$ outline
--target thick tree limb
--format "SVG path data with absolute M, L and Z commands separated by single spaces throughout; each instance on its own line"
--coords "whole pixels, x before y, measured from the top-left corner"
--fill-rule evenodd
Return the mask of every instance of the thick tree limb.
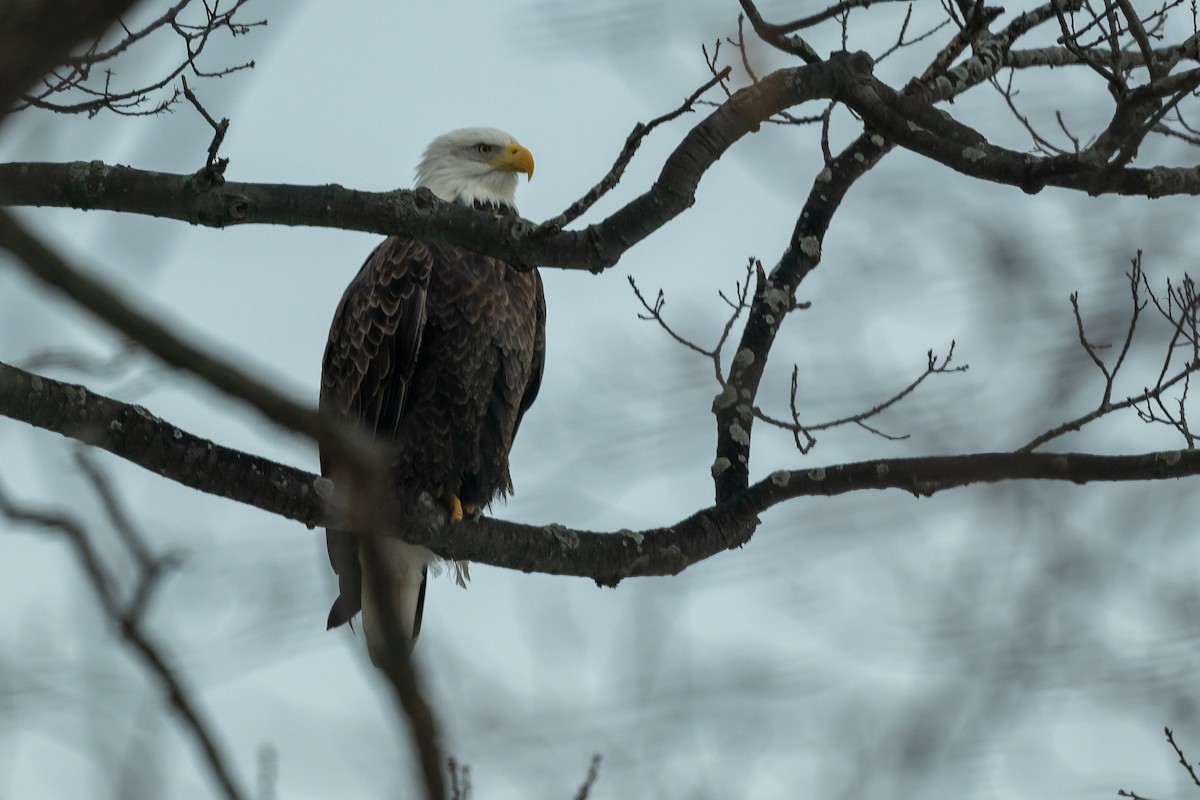
M 500 257 L 517 266 L 549 265 L 598 271 L 615 264 L 623 253 L 692 205 L 701 175 L 738 139 L 757 128 L 758 123 L 797 101 L 829 96 L 847 55 L 833 66 L 818 65 L 795 80 L 786 80 L 786 70 L 776 74 L 776 78 L 738 92 L 697 125 L 669 157 L 653 187 L 598 224 L 579 231 L 562 231 L 553 226 L 536 226 L 524 220 L 494 217 L 439 200 L 428 191 L 360 192 L 337 186 L 302 186 L 227 182 L 216 187 L 194 176 L 165 174 L 93 162 L 62 164 L 30 163 L 0 165 L 0 204 L 104 209 L 176 219 L 214 227 L 251 223 L 307 225 L 393 234 L 445 241 Z
M 0 414 L 99 448 L 184 485 L 250 505 L 314 526 L 320 522 L 323 511 L 319 496 L 332 497 L 332 485 L 318 476 L 217 445 L 178 429 L 138 405 L 127 404 L 89 391 L 85 386 L 57 381 L 0 363 Z
M 832 496 L 869 489 L 898 489 L 921 497 L 972 484 L 1016 480 L 1055 480 L 1075 482 L 1160 480 L 1200 475 L 1200 451 L 1183 450 L 1120 456 L 1073 453 L 986 453 L 877 460 L 774 473 L 723 502 L 670 525 L 641 531 L 592 532 L 555 525 L 535 526 L 487 518 L 447 526 L 443 509 L 432 501 L 385 515 L 408 541 L 428 546 L 443 557 L 473 561 L 529 572 L 587 577 L 603 585 L 615 585 L 624 578 L 676 574 L 691 565 L 749 541 L 758 523 L 757 515 L 786 500 L 812 496 Z M 313 526 L 339 521 L 341 513 L 327 503 L 333 488 L 328 480 L 304 471 L 218 445 L 185 432 L 141 408 L 89 392 L 82 386 L 63 383 L 0 363 L 0 414 L 101 448 L 178 483 Z
M 873 77 L 869 55 L 838 53 L 826 61 L 777 71 L 735 94 L 691 130 L 667 160 L 654 186 L 602 221 L 581 230 L 565 231 L 520 220 L 494 217 L 440 201 L 426 191 L 360 192 L 337 186 L 306 186 L 228 182 L 216 187 L 193 176 L 160 173 L 94 162 L 4 164 L 0 166 L 0 204 L 105 209 L 181 220 L 214 227 L 253 223 L 331 227 L 446 241 L 526 266 L 538 265 L 599 271 L 614 265 L 625 252 L 691 206 L 701 177 L 734 143 L 776 113 L 810 100 L 831 99 L 846 104 L 890 142 L 905 147 L 966 175 L 1035 191 L 1050 185 L 1097 194 L 1112 193 L 1157 197 L 1169 194 L 1200 194 L 1200 167 L 1137 169 L 1108 163 L 1106 153 L 1094 147 L 1077 154 L 1043 158 L 989 144 L 981 134 L 936 109 L 927 101 L 904 96 Z M 1131 129 L 1141 105 L 1119 106 L 1105 141 Z M 1145 87 L 1138 101 L 1150 102 L 1167 89 Z
M 820 262 L 824 239 L 833 216 L 851 187 L 896 146 L 896 142 L 881 135 L 877 129 L 869 126 L 836 156 L 826 152 L 826 165 L 813 182 L 786 249 L 770 273 L 760 278 L 728 377 L 712 406 L 716 420 L 717 450 L 713 470 L 716 499 L 719 503 L 744 491 L 749 485 L 750 448 L 758 390 L 773 342 L 803 280 Z M 986 30 L 991 17 L 980 4 L 972 21 L 939 51 L 925 71 L 906 86 L 902 94 L 890 93 L 891 101 L 940 131 L 950 126 L 951 120 L 930 104 L 938 100 L 948 100 L 993 77 L 1015 41 L 1056 14 L 1055 1 L 1018 16 L 996 35 Z M 982 141 L 982 135 L 960 125 L 946 134 L 950 140 Z M 912 120 L 889 132 L 900 137 L 923 129 Z M 969 46 L 972 56 L 949 68 Z M 957 141 L 951 147 L 974 153 Z

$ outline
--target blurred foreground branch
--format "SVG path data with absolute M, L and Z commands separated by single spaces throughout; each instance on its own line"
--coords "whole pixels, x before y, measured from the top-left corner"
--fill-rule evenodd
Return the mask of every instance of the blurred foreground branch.
M 128 602 L 121 599 L 117 580 L 105 565 L 88 531 L 74 519 L 60 513 L 26 507 L 17 503 L 0 486 L 0 515 L 17 524 L 40 528 L 63 536 L 71 547 L 101 610 L 161 687 L 182 725 L 195 741 L 201 752 L 208 772 L 227 800 L 248 800 L 249 796 L 238 784 L 227 756 L 223 753 L 218 739 L 192 691 L 165 653 L 163 646 L 142 626 L 146 608 L 151 593 L 171 561 L 150 556 L 148 546 L 134 530 L 123 522 L 124 512 L 117 511 L 117 527 L 138 563 L 138 579 Z M 96 480 L 95 485 L 113 514 L 116 501 L 106 483 Z
M 397 717 L 406 721 L 411 731 L 416 760 L 420 767 L 425 800 L 443 800 L 447 795 L 438 722 L 432 704 L 426 699 L 410 648 L 410 639 L 402 632 L 406 629 L 396 614 L 396 607 L 387 594 L 388 583 L 381 565 L 388 562 L 378 537 L 364 536 L 360 544 L 364 556 L 361 562 L 370 580 L 363 580 L 365 590 L 371 592 L 370 600 L 378 610 L 384 648 L 382 660 L 376 664 L 389 685 L 395 701 Z
M 335 461 L 340 472 L 352 478 L 348 487 L 355 496 L 346 502 L 352 508 L 367 509 L 376 507 L 370 496 L 383 471 L 384 455 L 382 449 L 354 430 L 294 401 L 240 369 L 189 343 L 166 326 L 155 321 L 107 286 L 71 265 L 26 229 L 8 212 L 0 210 L 0 250 L 6 250 L 22 262 L 35 277 L 62 293 L 107 324 L 134 340 L 167 364 L 193 373 L 215 388 L 254 407 L 273 422 L 319 441 Z M 371 520 L 363 519 L 356 529 L 369 531 L 374 526 Z

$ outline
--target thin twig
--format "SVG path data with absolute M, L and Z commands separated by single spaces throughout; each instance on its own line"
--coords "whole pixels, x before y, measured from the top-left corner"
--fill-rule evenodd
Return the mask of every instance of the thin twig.
M 738 48 L 743 68 L 752 84 L 758 84 L 760 79 L 756 71 L 751 64 L 744 34 L 744 28 L 745 14 L 738 14 L 738 33 L 736 41 L 728 38 L 726 42 Z M 782 125 L 806 125 L 816 121 L 819 117 L 798 117 L 787 111 L 781 111 L 769 118 L 765 122 Z M 710 102 L 700 101 L 704 105 L 717 105 Z M 728 96 L 731 92 L 721 83 Z M 710 71 L 714 67 L 710 63 Z
M 1139 794 L 1135 792 L 1123 789 L 1119 789 L 1116 794 L 1121 797 L 1129 798 L 1129 800 L 1153 800 L 1150 798 Z
M 1091 47 L 1087 45 L 1080 45 L 1077 38 L 1081 34 L 1087 30 L 1076 31 L 1072 30 L 1072 25 L 1067 21 L 1066 11 L 1061 0 L 1052 0 L 1062 34 L 1058 41 L 1084 63 L 1104 78 L 1116 97 L 1124 97 L 1128 92 L 1128 86 L 1118 71 L 1114 72 L 1093 56 Z
M 185 75 L 180 77 L 184 95 L 214 130 L 214 136 L 208 148 L 206 164 L 201 173 L 210 185 L 218 184 L 223 180 L 222 176 L 228 164 L 228 159 L 218 159 L 217 154 L 227 132 L 230 123 L 228 118 L 223 118 L 218 122 L 205 109 L 189 86 Z
M 769 415 L 756 406 L 751 409 L 755 417 L 770 425 L 793 433 L 797 447 L 802 454 L 807 454 L 817 442 L 811 433 L 851 424 L 855 424 L 876 435 L 892 441 L 907 439 L 907 435 L 887 434 L 865 423 L 865 421 L 879 415 L 911 394 L 926 380 L 934 375 L 968 371 L 969 365 L 951 366 L 955 345 L 952 341 L 946 356 L 940 359 L 931 350 L 927 352 L 927 363 L 925 371 L 903 388 L 885 400 L 864 411 L 821 423 L 805 424 L 800 422 L 796 397 L 798 382 L 798 367 L 793 366 L 789 404 L 792 418 L 790 422 Z M 805 436 L 802 444 L 799 436 Z
M 660 288 L 653 304 L 645 299 L 631 274 L 627 279 L 637 298 L 647 312 L 645 315 L 639 314 L 639 319 L 648 321 L 653 320 L 678 343 L 698 354 L 712 359 L 715 354 L 714 350 L 705 349 L 678 333 L 666 322 L 661 313 L 666 301 L 664 293 Z
M 1104 386 L 1098 406 L 1088 413 L 1049 429 L 1019 448 L 1017 452 L 1030 452 L 1048 442 L 1117 411 L 1132 407 L 1140 418 L 1147 423 L 1163 423 L 1175 428 L 1184 438 L 1189 448 L 1194 447 L 1195 437 L 1187 426 L 1183 402 L 1190 386 L 1190 376 L 1200 370 L 1200 338 L 1197 319 L 1200 302 L 1191 279 L 1186 276 L 1178 288 L 1169 282 L 1165 300 L 1152 290 L 1141 266 L 1140 251 L 1132 261 L 1132 269 L 1127 275 L 1131 289 L 1132 310 L 1120 352 L 1113 366 L 1108 368 L 1097 352 L 1099 346 L 1091 342 L 1085 333 L 1077 293 L 1070 295 L 1079 342 L 1104 377 Z M 1132 345 L 1140 313 L 1151 303 L 1162 317 L 1172 325 L 1172 332 L 1166 344 L 1163 362 L 1153 386 L 1143 386 L 1142 391 L 1119 402 L 1112 401 L 1116 380 Z M 1167 391 L 1181 385 L 1183 394 L 1178 400 L 1179 415 L 1169 410 L 1164 400 Z M 1176 353 L 1182 341 L 1191 349 L 1191 357 L 1181 366 L 1176 366 Z M 1142 291 L 1148 299 L 1142 299 Z
M 726 386 L 721 360 L 721 352 L 732 332 L 734 325 L 744 311 L 750 307 L 749 296 L 751 278 L 757 274 L 760 286 L 765 277 L 761 262 L 752 256 L 747 263 L 745 280 L 736 284 L 736 300 L 732 300 L 722 292 L 718 292 L 718 296 L 729 306 L 732 312 L 726 321 L 715 345 L 710 349 L 704 348 L 675 331 L 662 315 L 662 311 L 665 305 L 665 295 L 660 288 L 653 304 L 646 300 L 632 276 L 628 276 L 628 280 L 638 300 L 646 310 L 646 314 L 639 314 L 639 319 L 656 322 L 674 340 L 688 349 L 711 360 L 717 382 L 724 390 Z M 793 308 L 803 306 L 794 304 Z
M 843 0 L 817 13 L 785 23 L 778 24 L 762 23 L 763 29 L 774 34 L 786 34 L 814 26 L 822 22 L 838 18 L 854 8 L 865 8 L 873 4 L 889 2 L 907 2 L 911 0 Z M 753 3 L 743 0 L 743 8 L 749 12 L 746 6 L 753 8 Z
M 543 223 L 542 227 L 548 229 L 561 229 L 584 213 L 619 182 L 626 168 L 639 148 L 642 141 L 653 129 L 690 111 L 700 96 L 714 86 L 719 84 L 729 77 L 732 68 L 727 66 L 690 95 L 678 108 L 647 123 L 638 123 L 628 137 L 622 150 L 607 174 L 582 197 L 557 216 Z
M 193 0 L 181 0 L 166 11 L 163 15 L 148 24 L 136 33 L 130 31 L 121 21 L 121 27 L 126 31 L 127 35 L 124 39 L 109 49 L 102 51 L 96 49 L 100 41 L 94 42 L 85 55 L 69 59 L 66 64 L 79 67 L 85 66 L 90 67 L 97 63 L 110 60 L 163 26 L 168 24 Z
M 159 114 L 171 108 L 184 94 L 172 84 L 188 70 L 197 77 L 221 77 L 256 66 L 251 61 L 215 70 L 203 70 L 197 62 L 214 32 L 223 28 L 235 36 L 242 35 L 252 28 L 266 25 L 266 20 L 247 22 L 236 21 L 235 15 L 249 0 L 238 0 L 224 10 L 219 10 L 219 4 L 200 3 L 204 10 L 204 21 L 194 25 L 181 22 L 180 17 L 194 0 L 181 0 L 140 30 L 132 31 L 121 22 L 125 37 L 112 46 L 101 50 L 98 39 L 82 53 L 69 58 L 62 64 L 67 70 L 50 72 L 51 80 L 43 80 L 44 90 L 22 95 L 13 110 L 33 107 L 58 113 L 82 113 L 92 116 L 106 110 L 124 116 L 143 116 Z M 165 29 L 172 31 L 183 44 L 185 56 L 166 75 L 128 90 L 118 90 L 113 87 L 114 62 L 134 45 Z M 169 86 L 168 93 L 148 106 L 151 96 Z M 90 82 L 93 74 L 102 73 L 102 82 L 98 88 Z M 84 97 L 75 101 L 50 99 L 57 95 Z
M 1165 736 L 1178 757 L 1179 762 L 1185 769 L 1192 780 L 1193 784 L 1200 788 L 1200 779 L 1180 747 L 1175 740 L 1171 728 L 1164 728 Z

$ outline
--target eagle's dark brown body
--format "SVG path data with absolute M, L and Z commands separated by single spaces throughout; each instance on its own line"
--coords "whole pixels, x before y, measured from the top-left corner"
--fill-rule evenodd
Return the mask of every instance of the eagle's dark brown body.
M 394 486 L 401 499 L 412 499 L 423 491 L 442 499 L 455 494 L 465 506 L 485 507 L 495 496 L 510 493 L 509 452 L 522 415 L 535 398 L 541 380 L 544 352 L 545 306 L 541 281 L 537 271 L 520 272 L 497 260 L 445 244 L 390 237 L 374 251 L 346 290 L 333 320 L 322 371 L 321 409 L 359 422 L 373 437 L 395 443 Z M 330 628 L 348 622 L 362 604 L 362 574 L 356 537 L 331 529 L 327 533 L 330 560 L 339 577 L 340 594 L 329 615 Z M 411 633 L 418 632 L 424 593 L 423 581 Z

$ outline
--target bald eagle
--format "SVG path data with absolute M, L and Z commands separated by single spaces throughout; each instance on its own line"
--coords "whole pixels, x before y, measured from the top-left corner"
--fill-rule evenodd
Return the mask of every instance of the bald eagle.
M 517 271 L 500 260 L 451 245 L 392 236 L 376 247 L 346 289 L 333 319 L 323 362 L 320 401 L 321 411 L 353 421 L 370 435 L 394 446 L 390 480 L 401 502 L 413 502 L 423 491 L 444 502 L 454 522 L 512 491 L 508 455 L 521 420 L 538 393 L 543 370 L 546 314 L 542 283 L 537 271 Z M 429 549 L 385 538 L 371 551 L 385 558 L 382 564 L 366 565 L 357 537 L 345 531 L 327 529 L 327 548 L 340 588 L 327 620 L 329 629 L 348 623 L 361 608 L 363 629 L 372 661 L 380 666 L 387 654 L 376 597 L 385 596 L 411 647 L 420 631 L 428 571 L 439 561 Z M 492 128 L 466 128 L 440 136 L 428 146 L 416 171 L 416 187 L 426 187 L 441 199 L 502 216 L 516 216 L 514 196 L 520 172 L 532 177 L 534 165 L 532 154 L 508 134 Z M 465 586 L 466 562 L 453 565 L 459 584 Z M 331 467 L 323 453 L 322 470 L 326 475 Z M 372 575 L 384 585 L 372 587 Z

